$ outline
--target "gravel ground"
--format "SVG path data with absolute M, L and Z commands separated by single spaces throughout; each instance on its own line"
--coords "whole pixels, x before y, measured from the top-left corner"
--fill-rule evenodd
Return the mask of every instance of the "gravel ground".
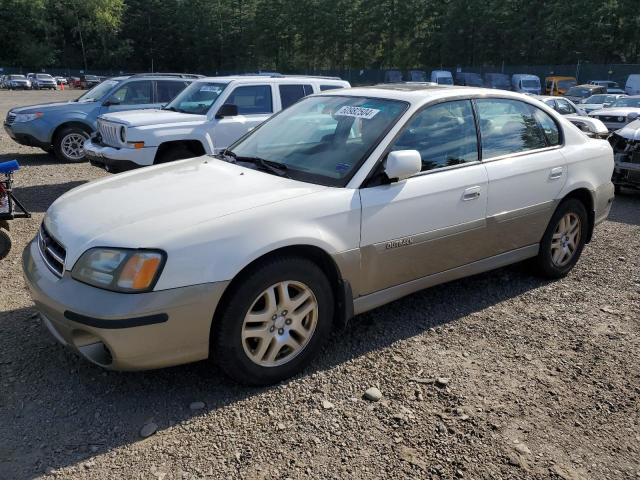
M 84 478 L 189 479 L 212 478 L 280 479 L 291 478 L 487 478 L 640 479 L 640 257 L 640 195 L 631 193 L 617 197 L 609 220 L 600 226 L 574 272 L 561 282 L 546 282 L 532 277 L 518 265 L 426 290 L 356 318 L 342 331 L 336 333 L 314 366 L 288 382 L 269 388 L 245 388 L 232 383 L 206 362 L 151 372 L 125 373 L 103 371 L 59 346 L 38 322 L 21 276 L 20 252 L 35 234 L 47 207 L 61 192 L 106 174 L 88 165 L 62 165 L 38 150 L 17 146 L 3 132 L 0 138 L 0 159 L 18 158 L 24 167 L 16 176 L 17 193 L 34 213 L 33 219 L 13 222 L 14 251 L 0 265 L 0 478 Z M 0 92 L 0 116 L 13 106 L 76 96 L 76 92 Z M 383 396 L 377 403 L 363 399 L 365 390 L 376 386 Z

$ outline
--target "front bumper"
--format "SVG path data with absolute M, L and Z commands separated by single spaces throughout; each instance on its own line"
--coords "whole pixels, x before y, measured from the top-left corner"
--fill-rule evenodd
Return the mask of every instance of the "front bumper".
M 158 147 L 145 147 L 140 149 L 118 148 L 103 145 L 96 143 L 92 139 L 85 142 L 85 147 L 86 156 L 93 165 L 103 168 L 108 171 L 115 172 L 126 171 L 144 166 L 153 165 Z
M 201 360 L 208 357 L 210 328 L 214 312 L 228 282 L 217 282 L 139 294 L 125 294 L 99 289 L 74 280 L 67 270 L 61 279 L 51 273 L 42 259 L 36 242 L 32 241 L 23 251 L 23 274 L 36 308 L 40 313 L 44 324 L 59 342 L 97 365 L 113 370 L 135 370 L 159 368 Z
M 16 142 L 22 145 L 26 146 L 42 148 L 48 148 L 51 146 L 51 142 L 47 140 L 47 133 L 41 131 L 37 128 L 30 128 L 29 124 L 33 124 L 33 122 L 21 122 L 9 124 L 5 122 L 3 125 L 6 133 Z

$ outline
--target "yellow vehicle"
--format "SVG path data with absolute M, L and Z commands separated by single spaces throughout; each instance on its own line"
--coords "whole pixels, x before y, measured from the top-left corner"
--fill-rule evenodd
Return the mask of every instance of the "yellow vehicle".
M 569 76 L 550 76 L 545 78 L 545 91 L 546 95 L 556 96 L 560 96 L 565 94 L 567 90 L 572 87 L 577 85 L 577 81 L 575 77 Z

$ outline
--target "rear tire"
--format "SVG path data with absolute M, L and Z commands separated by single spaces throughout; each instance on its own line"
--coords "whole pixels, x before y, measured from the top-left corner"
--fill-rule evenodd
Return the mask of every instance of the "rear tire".
M 89 137 L 89 133 L 80 127 L 76 126 L 70 126 L 62 129 L 56 136 L 53 143 L 53 149 L 56 157 L 60 162 L 75 163 L 79 163 L 86 160 L 86 155 L 84 151 L 84 143 Z
M 574 198 L 569 198 L 559 205 L 551 219 L 541 241 L 538 256 L 533 259 L 533 264 L 537 273 L 545 278 L 557 279 L 566 276 L 576 264 L 583 250 L 588 234 L 589 228 L 587 211 L 583 203 Z
M 277 257 L 260 264 L 237 280 L 225 300 L 221 314 L 216 316 L 212 330 L 211 348 L 214 361 L 230 377 L 240 383 L 251 385 L 267 385 L 279 382 L 297 373 L 317 355 L 331 331 L 334 309 L 334 300 L 330 283 L 320 268 L 310 260 L 297 257 Z
M 167 149 L 160 154 L 155 160 L 154 164 L 166 163 L 183 159 L 191 158 L 195 156 L 186 146 L 182 145 L 177 145 Z

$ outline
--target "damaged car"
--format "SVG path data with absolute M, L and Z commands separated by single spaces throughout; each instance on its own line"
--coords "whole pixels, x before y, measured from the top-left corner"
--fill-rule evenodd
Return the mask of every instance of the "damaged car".
M 635 120 L 619 130 L 611 134 L 609 141 L 614 151 L 614 158 L 615 164 L 612 179 L 616 193 L 620 193 L 622 187 L 640 189 L 640 120 Z

